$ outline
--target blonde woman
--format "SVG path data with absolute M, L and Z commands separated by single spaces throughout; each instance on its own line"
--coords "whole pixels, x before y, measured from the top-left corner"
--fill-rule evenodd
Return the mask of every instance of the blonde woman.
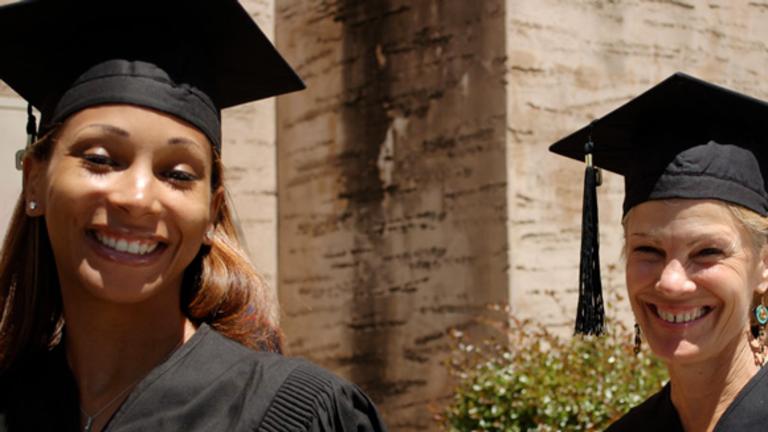
M 589 126 L 550 147 L 557 154 L 584 159 L 584 143 L 590 142 L 592 163 L 625 176 L 625 199 L 626 279 L 628 295 L 638 327 L 654 354 L 666 363 L 671 381 L 661 390 L 613 424 L 609 431 L 763 431 L 768 423 L 768 369 L 762 367 L 765 357 L 763 328 L 768 322 L 768 311 L 762 302 L 768 285 L 768 195 L 765 182 L 768 163 L 765 152 L 767 103 L 678 73 Z

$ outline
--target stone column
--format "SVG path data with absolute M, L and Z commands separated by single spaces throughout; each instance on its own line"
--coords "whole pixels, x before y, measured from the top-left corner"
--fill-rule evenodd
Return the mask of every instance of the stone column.
M 507 171 L 505 153 L 504 15 L 502 2 L 345 0 L 339 2 L 282 0 L 277 3 L 277 44 L 307 82 L 308 91 L 282 98 L 278 103 L 279 286 L 290 353 L 308 357 L 361 384 L 381 407 L 392 431 L 422 430 L 433 425 L 429 415 L 430 403 L 449 394 L 452 385 L 442 362 L 450 344 L 445 332 L 451 328 L 474 329 L 490 304 L 508 300 L 506 204 Z
M 277 261 L 277 229 L 276 158 L 275 99 L 271 98 L 223 110 L 222 114 L 223 142 L 222 149 L 226 184 L 239 224 L 239 229 L 250 257 L 269 285 L 274 292 L 276 285 Z M 241 0 L 241 4 L 245 7 L 267 36 L 272 40 L 274 33 L 274 0 Z

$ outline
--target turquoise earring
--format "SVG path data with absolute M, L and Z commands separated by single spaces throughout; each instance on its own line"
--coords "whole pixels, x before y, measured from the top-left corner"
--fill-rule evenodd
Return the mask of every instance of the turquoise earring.
M 761 326 L 765 326 L 768 322 L 768 309 L 764 304 L 760 304 L 755 308 L 754 312 L 756 320 Z

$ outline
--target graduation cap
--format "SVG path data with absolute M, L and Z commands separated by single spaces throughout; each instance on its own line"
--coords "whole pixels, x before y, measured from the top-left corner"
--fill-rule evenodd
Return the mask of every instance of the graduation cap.
M 24 0 L 0 7 L 0 78 L 41 112 L 41 134 L 76 112 L 91 106 L 114 103 L 131 104 L 158 110 L 186 121 L 204 133 L 217 151 L 221 151 L 220 109 L 304 88 L 303 83 L 272 45 L 249 15 L 236 0 L 132 0 L 128 2 L 97 0 Z M 28 132 L 36 133 L 30 109 Z
M 603 332 L 603 304 L 600 281 L 596 191 L 597 166 L 624 176 L 625 183 L 624 214 L 636 205 L 649 200 L 678 198 L 689 199 L 715 199 L 739 205 L 764 216 L 768 214 L 768 195 L 765 184 L 768 146 L 768 103 L 681 73 L 677 73 L 610 113 L 551 145 L 550 151 L 568 157 L 586 161 L 579 298 L 576 326 L 576 333 L 599 334 Z

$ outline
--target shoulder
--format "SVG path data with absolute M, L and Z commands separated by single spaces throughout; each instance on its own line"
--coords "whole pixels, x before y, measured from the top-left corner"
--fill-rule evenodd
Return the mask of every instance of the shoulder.
M 182 430 L 191 432 L 216 430 L 273 432 L 284 431 L 332 431 L 353 430 L 361 432 L 384 430 L 379 426 L 378 415 L 369 399 L 355 386 L 325 370 L 306 361 L 283 356 L 279 354 L 252 350 L 206 327 L 202 332 L 195 336 L 165 363 L 152 372 L 139 385 L 113 418 L 109 430 L 115 432 L 135 432 L 149 430 Z
M 626 432 L 655 430 L 664 431 L 683 431 L 677 412 L 671 402 L 669 383 L 664 388 L 631 410 L 608 428 L 605 432 Z
M 386 431 L 373 403 L 357 386 L 314 364 L 300 359 L 283 357 L 282 362 L 289 366 L 290 370 L 272 402 L 260 426 L 260 430 L 269 431 L 333 431 L 340 430 L 369 431 Z M 287 417 L 285 413 L 293 413 Z

